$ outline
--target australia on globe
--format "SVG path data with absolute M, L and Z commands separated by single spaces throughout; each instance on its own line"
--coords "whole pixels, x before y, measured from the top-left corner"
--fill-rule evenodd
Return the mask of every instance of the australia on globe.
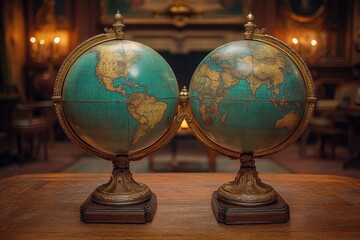
M 64 112 L 74 132 L 89 145 L 106 153 L 119 155 L 141 150 L 155 143 L 169 128 L 176 114 L 178 99 L 178 85 L 174 74 L 167 62 L 157 53 L 152 49 L 140 43 L 126 40 L 111 40 L 92 46 L 83 53 L 71 64 L 65 78 L 62 91 L 63 104 Z
M 189 88 L 191 110 L 195 120 L 204 134 L 219 145 L 227 149 L 240 153 L 247 152 L 257 154 L 267 152 L 278 146 L 292 135 L 300 123 L 306 110 L 307 98 L 305 82 L 300 70 L 290 57 L 276 47 L 260 41 L 240 40 L 220 46 L 205 57 L 194 72 Z

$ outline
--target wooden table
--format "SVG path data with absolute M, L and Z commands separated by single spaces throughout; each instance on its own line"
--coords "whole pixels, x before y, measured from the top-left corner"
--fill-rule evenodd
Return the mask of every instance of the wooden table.
M 281 224 L 237 225 L 226 225 L 217 223 L 211 209 L 210 202 L 212 192 L 223 183 L 234 179 L 234 174 L 202 173 L 180 173 L 158 174 L 134 174 L 135 180 L 145 183 L 158 195 L 158 208 L 153 221 L 146 224 L 85 224 L 81 222 L 79 209 L 80 205 L 96 187 L 108 180 L 109 174 L 52 174 L 22 175 L 0 180 L 0 239 L 66 239 L 70 238 L 87 239 L 117 239 L 122 238 L 133 239 L 274 239 L 360 239 L 360 180 L 337 176 L 283 174 L 279 175 L 265 174 L 260 175 L 263 181 L 272 185 L 290 206 L 291 217 L 289 223 Z

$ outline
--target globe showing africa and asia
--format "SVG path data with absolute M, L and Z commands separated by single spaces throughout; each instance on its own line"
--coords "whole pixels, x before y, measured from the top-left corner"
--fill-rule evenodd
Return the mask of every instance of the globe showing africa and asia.
M 64 114 L 71 129 L 79 139 L 95 150 L 111 156 L 124 155 L 129 155 L 134 152 L 143 150 L 158 141 L 168 129 L 175 116 L 178 102 L 178 85 L 174 74 L 167 62 L 157 53 L 152 49 L 142 44 L 133 41 L 112 39 L 95 44 L 79 54 L 78 58 L 71 63 L 63 83 L 62 94 L 62 101 Z
M 194 72 L 190 85 L 190 104 L 194 120 L 205 135 L 218 145 L 233 152 L 242 153 L 251 153 L 258 156 L 270 153 L 285 141 L 290 138 L 301 122 L 307 106 L 307 95 L 305 83 L 301 72 L 291 58 L 278 48 L 265 42 L 249 40 L 242 40 L 229 43 L 219 47 L 206 56 Z

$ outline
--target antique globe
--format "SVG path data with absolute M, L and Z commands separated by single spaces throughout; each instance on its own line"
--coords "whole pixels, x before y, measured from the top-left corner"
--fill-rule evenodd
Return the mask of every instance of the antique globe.
M 110 181 L 98 187 L 91 195 L 91 201 L 100 205 L 117 206 L 152 201 L 145 206 L 153 206 L 150 210 L 144 209 L 145 215 L 149 213 L 151 220 L 156 206 L 156 197 L 146 185 L 133 180 L 129 167 L 129 161 L 138 160 L 152 153 L 163 146 L 174 136 L 180 122 L 175 120 L 178 106 L 178 85 L 174 74 L 167 62 L 156 52 L 151 48 L 140 43 L 124 39 L 122 17 L 118 12 L 114 19 L 113 28 L 107 29 L 107 33 L 96 36 L 86 41 L 74 50 L 64 62 L 60 69 L 56 80 L 53 99 L 60 123 L 70 139 L 81 148 L 89 153 L 113 162 L 114 168 Z M 82 210 L 82 221 L 101 221 L 86 215 L 86 205 Z M 119 221 L 129 222 L 132 218 L 125 219 L 121 216 Z M 149 216 L 145 216 L 147 222 L 149 220 Z
M 228 43 L 217 48 L 208 54 L 199 64 L 192 77 L 189 89 L 189 102 L 191 114 L 190 126 L 197 137 L 209 147 L 234 159 L 240 159 L 242 166 L 235 180 L 220 187 L 213 195 L 218 199 L 232 203 L 249 206 L 267 205 L 276 202 L 278 198 L 277 194 L 272 187 L 260 181 L 256 172 L 253 158 L 273 153 L 285 148 L 295 141 L 305 129 L 313 109 L 313 105 L 315 100 L 312 79 L 308 69 L 300 57 L 285 44 L 257 29 L 251 14 L 247 17 L 249 21 L 245 26 L 245 39 Z

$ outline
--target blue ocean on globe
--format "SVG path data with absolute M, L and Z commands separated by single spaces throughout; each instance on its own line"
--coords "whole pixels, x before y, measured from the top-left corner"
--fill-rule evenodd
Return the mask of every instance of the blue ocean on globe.
M 255 153 L 268 152 L 277 147 L 291 136 L 300 124 L 307 106 L 307 98 L 305 82 L 300 71 L 292 59 L 282 51 L 274 46 L 258 41 L 242 40 L 229 43 L 219 47 L 205 57 L 194 72 L 189 88 L 190 104 L 194 120 L 205 134 L 215 143 L 230 150 L 241 153 Z
M 86 50 L 76 59 L 67 72 L 63 87 L 63 106 L 66 117 L 71 127 L 77 135 L 93 148 L 106 153 L 119 155 L 132 153 L 146 148 L 158 141 L 169 128 L 175 116 L 178 102 L 178 86 L 175 75 L 165 60 L 154 50 L 140 43 L 126 40 L 114 40 L 101 43 Z

